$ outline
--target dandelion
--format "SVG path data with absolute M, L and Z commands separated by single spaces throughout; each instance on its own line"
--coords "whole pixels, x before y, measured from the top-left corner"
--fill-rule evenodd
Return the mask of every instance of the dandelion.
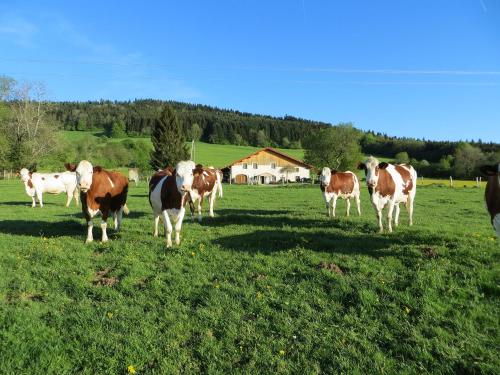
M 129 365 L 127 369 L 128 369 L 128 373 L 132 374 L 136 374 L 136 371 L 133 365 Z
M 201 243 L 199 245 L 199 250 L 202 251 L 204 250 L 205 246 L 205 244 Z
M 262 298 L 262 294 L 259 292 L 257 292 L 256 297 L 258 299 Z
M 113 314 L 114 315 L 112 312 L 108 312 L 107 315 L 107 316 L 109 319 L 113 318 Z
M 410 308 L 406 306 L 405 309 L 405 313 L 408 314 L 409 314 L 411 310 L 410 309 Z
M 191 252 L 191 256 L 194 257 L 195 256 L 195 252 Z
M 279 353 L 282 357 L 283 356 L 285 355 L 285 351 L 284 350 L 280 350 Z

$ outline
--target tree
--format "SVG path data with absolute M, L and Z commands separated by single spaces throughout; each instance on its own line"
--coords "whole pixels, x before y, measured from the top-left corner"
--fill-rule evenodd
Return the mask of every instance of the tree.
M 27 165 L 36 165 L 39 160 L 54 153 L 58 147 L 57 126 L 47 115 L 47 111 L 49 104 L 43 100 L 45 91 L 42 84 L 28 82 L 21 85 L 12 80 L 8 80 L 7 84 L 3 78 L 1 88 L 3 98 L 9 98 L 10 115 L 2 120 L 2 126 L 0 130 L 9 147 L 8 158 L 12 168 L 21 168 Z
M 159 117 L 155 120 L 151 136 L 151 140 L 153 144 L 154 149 L 151 153 L 150 165 L 155 170 L 162 169 L 168 166 L 175 166 L 176 163 L 189 157 L 189 153 L 186 145 L 181 126 L 173 109 L 167 105 L 162 111 Z
M 305 161 L 319 169 L 326 166 L 334 169 L 345 170 L 354 168 L 363 157 L 359 143 L 360 133 L 349 124 L 342 124 L 337 126 L 321 130 L 321 131 L 308 137 L 304 143 L 305 149 Z
M 484 155 L 480 149 L 471 145 L 467 143 L 462 143 L 456 148 L 454 160 L 454 169 L 456 177 L 469 178 L 474 177 L 474 173 L 477 169 L 479 165 L 484 159 Z
M 407 164 L 410 162 L 410 158 L 407 152 L 400 152 L 395 155 L 395 157 L 394 162 L 397 164 Z
M 200 126 L 196 123 L 193 123 L 191 127 L 191 134 L 190 140 L 200 141 L 203 131 Z

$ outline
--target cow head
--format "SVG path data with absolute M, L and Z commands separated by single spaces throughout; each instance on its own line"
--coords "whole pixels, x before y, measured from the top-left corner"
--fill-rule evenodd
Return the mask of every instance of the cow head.
M 178 191 L 182 194 L 190 191 L 193 183 L 194 176 L 193 174 L 196 166 L 193 161 L 180 161 L 176 166 L 175 170 L 176 184 Z
M 483 175 L 488 177 L 490 178 L 496 176 L 497 176 L 498 180 L 498 184 L 500 185 L 500 163 L 495 164 L 497 165 L 487 165 L 480 167 L 480 170 Z
M 324 167 L 321 172 L 318 179 L 321 186 L 326 187 L 330 184 L 330 182 L 332 174 L 330 168 L 326 167 Z
M 83 159 L 77 166 L 74 170 L 76 172 L 77 184 L 78 188 L 84 193 L 88 191 L 92 185 L 92 181 L 94 170 L 94 168 L 90 162 Z
M 20 177 L 23 182 L 26 183 L 28 182 L 31 177 L 32 172 L 31 172 L 26 168 L 22 168 L 19 172 Z
M 387 168 L 389 164 L 385 162 L 380 163 L 377 159 L 372 156 L 370 156 L 365 162 L 361 162 L 357 165 L 359 170 L 364 170 L 365 172 L 367 186 L 370 188 L 374 188 L 377 186 L 379 177 L 379 170 Z

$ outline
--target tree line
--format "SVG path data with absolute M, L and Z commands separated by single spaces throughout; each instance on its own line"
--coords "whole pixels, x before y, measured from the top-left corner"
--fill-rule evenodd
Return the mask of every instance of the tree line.
M 74 160 L 83 157 L 91 157 L 106 167 L 135 166 L 146 168 L 153 164 L 146 141 L 125 140 L 117 143 L 111 139 L 132 136 L 151 137 L 155 145 L 155 128 L 165 113 L 165 108 L 170 108 L 169 117 L 175 116 L 176 131 L 185 139 L 222 144 L 247 145 L 259 147 L 306 148 L 306 162 L 319 167 L 328 166 L 338 169 L 352 169 L 360 157 L 371 154 L 414 165 L 421 175 L 432 177 L 449 177 L 470 178 L 478 175 L 478 166 L 483 163 L 494 163 L 500 161 L 500 144 L 479 141 L 457 142 L 393 137 L 371 131 L 362 131 L 349 124 L 332 125 L 327 123 L 307 120 L 290 116 L 278 117 L 260 115 L 202 105 L 157 100 L 66 102 L 50 102 L 43 99 L 43 86 L 27 83 L 20 84 L 7 77 L 0 77 L 0 168 L 16 168 L 42 162 L 46 165 L 59 163 L 61 159 Z M 57 130 L 91 131 L 101 133 L 98 141 L 90 136 L 74 144 L 67 143 Z

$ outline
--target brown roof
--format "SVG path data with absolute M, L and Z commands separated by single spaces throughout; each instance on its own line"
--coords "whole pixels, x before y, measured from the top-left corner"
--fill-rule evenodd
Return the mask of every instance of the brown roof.
M 267 151 L 276 155 L 282 158 L 286 159 L 302 166 L 309 169 L 314 169 L 314 167 L 308 164 L 307 164 L 300 160 L 283 153 L 271 147 L 266 147 L 261 149 L 260 149 L 255 152 L 235 161 L 228 165 L 221 169 L 223 169 L 228 168 L 238 163 L 263 151 Z

